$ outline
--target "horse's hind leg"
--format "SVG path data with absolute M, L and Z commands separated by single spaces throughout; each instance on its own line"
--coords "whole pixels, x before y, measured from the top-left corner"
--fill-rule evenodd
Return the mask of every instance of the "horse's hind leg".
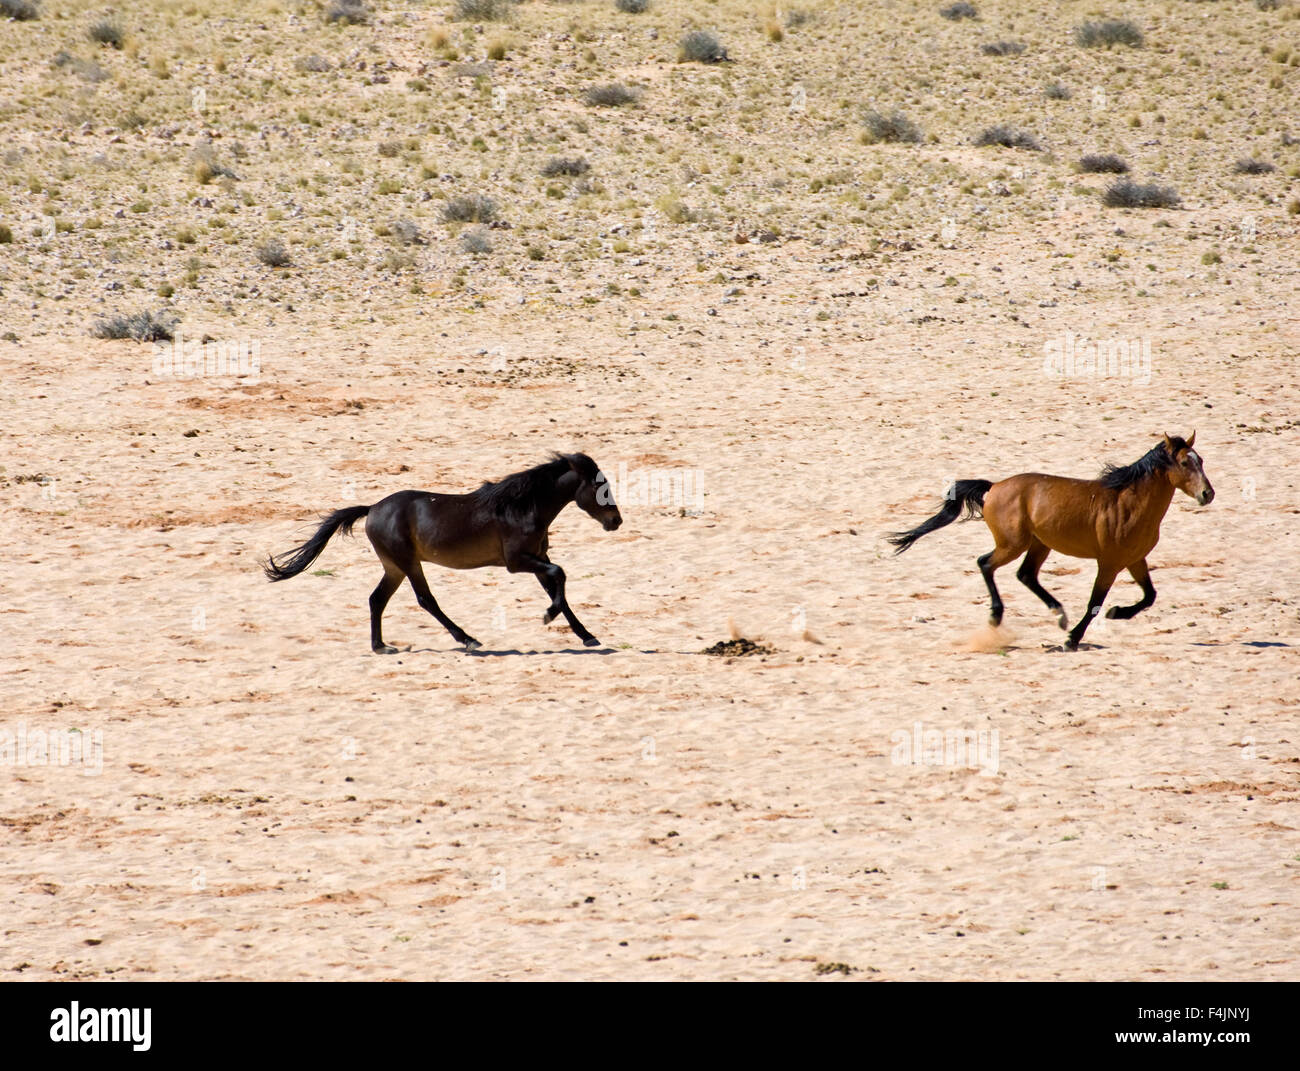
M 1148 565 L 1145 558 L 1127 568 L 1132 578 L 1142 587 L 1143 597 L 1139 602 L 1127 606 L 1113 607 L 1107 611 L 1106 617 L 1113 619 L 1129 619 L 1152 605 L 1156 597 L 1156 592 L 1150 577 Z
M 990 623 L 994 626 L 1000 625 L 1003 617 L 1004 607 L 994 580 L 994 571 L 1012 561 L 1022 553 L 1024 547 L 1014 547 L 1010 545 L 1000 545 L 987 554 L 976 560 L 986 583 L 991 599 Z
M 415 559 L 407 571 L 407 575 L 419 605 L 437 619 L 449 632 L 455 640 L 469 650 L 481 647 L 481 643 L 467 634 L 458 626 L 440 609 L 429 588 L 420 561 Z
M 1068 628 L 1068 619 L 1062 604 L 1043 587 L 1038 578 L 1039 572 L 1051 549 L 1035 537 L 1017 573 L 1017 578 L 1048 606 L 1057 615 L 1057 623 L 1063 630 Z
M 369 598 L 371 621 L 371 643 L 373 652 L 386 654 L 397 653 L 397 649 L 384 643 L 382 636 L 381 620 L 385 608 L 391 597 L 400 585 L 404 574 L 394 563 L 381 557 L 385 570 L 385 575 Z

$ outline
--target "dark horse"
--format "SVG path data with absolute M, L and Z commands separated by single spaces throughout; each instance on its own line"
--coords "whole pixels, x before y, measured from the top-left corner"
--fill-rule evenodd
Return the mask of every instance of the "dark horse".
M 1039 584 L 1038 572 L 1051 551 L 1099 562 L 1087 612 L 1070 633 L 1065 648 L 1075 651 L 1092 618 L 1097 615 L 1117 574 L 1126 568 L 1144 593 L 1138 603 L 1109 609 L 1107 618 L 1128 619 L 1153 604 L 1156 595 L 1145 556 L 1157 545 L 1161 522 L 1177 489 L 1207 506 L 1215 496 L 1194 448 L 1195 432 L 1188 440 L 1167 436 L 1139 460 L 1125 467 L 1107 466 L 1098 480 L 1080 480 L 1034 473 L 1018 475 L 996 483 L 983 480 L 957 481 L 949 490 L 942 511 L 911 531 L 894 534 L 889 540 L 900 554 L 922 536 L 956 520 L 965 507 L 968 518 L 982 514 L 995 539 L 995 549 L 977 560 L 991 597 L 991 624 L 1000 625 L 1004 608 L 993 578 L 995 570 L 1026 554 L 1016 576 L 1055 613 L 1061 629 L 1069 627 L 1062 605 Z
M 384 576 L 369 598 L 372 648 L 377 653 L 397 653 L 382 640 L 381 617 L 388 602 L 404 578 L 408 579 L 420 606 L 434 616 L 466 650 L 482 646 L 442 612 L 427 585 L 421 562 L 426 561 L 458 570 L 493 566 L 536 575 L 552 601 L 542 620 L 547 624 L 562 613 L 575 634 L 589 647 L 600 645 L 572 612 L 565 597 L 565 572 L 547 558 L 549 526 L 564 507 L 573 501 L 611 532 L 623 523 L 608 480 L 591 458 L 583 454 L 554 454 L 550 461 L 462 495 L 409 490 L 398 492 L 371 506 L 348 507 L 329 514 L 309 541 L 283 555 L 269 558 L 263 566 L 268 579 L 277 582 L 300 574 L 318 557 L 331 537 L 340 529 L 349 534 L 357 519 L 366 518 L 365 531 L 384 567 Z

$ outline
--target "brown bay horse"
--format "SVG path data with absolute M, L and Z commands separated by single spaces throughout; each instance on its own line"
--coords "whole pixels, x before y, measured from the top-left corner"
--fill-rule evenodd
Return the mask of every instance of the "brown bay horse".
M 1156 596 L 1146 558 L 1159 540 L 1160 526 L 1177 489 L 1206 506 L 1215 496 L 1194 446 L 1195 432 L 1188 440 L 1167 436 L 1139 460 L 1124 467 L 1107 466 L 1097 480 L 1082 480 L 1033 473 L 1019 475 L 994 483 L 983 480 L 956 481 L 949 490 L 942 511 L 915 528 L 888 538 L 900 554 L 922 536 L 958 519 L 964 508 L 968 517 L 982 515 L 995 539 L 995 549 L 977 560 L 991 597 L 991 624 L 1000 625 L 1004 608 L 994 581 L 994 571 L 1025 554 L 1016 576 L 1055 613 L 1061 629 L 1069 627 L 1063 606 L 1039 583 L 1038 573 L 1051 551 L 1097 561 L 1098 568 L 1087 611 L 1069 634 L 1065 647 L 1075 651 L 1087 627 L 1099 611 L 1115 578 L 1126 568 L 1143 593 L 1140 602 L 1110 609 L 1106 617 L 1126 620 L 1152 605 Z
M 298 575 L 315 561 L 337 530 L 349 534 L 356 521 L 366 517 L 365 530 L 384 568 L 384 577 L 370 596 L 371 646 L 376 653 L 397 653 L 382 640 L 381 620 L 384 609 L 403 579 L 408 579 L 420 606 L 435 617 L 467 651 L 482 646 L 442 612 L 430 591 L 420 563 L 428 562 L 454 569 L 494 567 L 535 574 L 552 601 L 542 620 L 546 624 L 562 613 L 572 630 L 589 647 L 600 645 L 567 605 L 564 571 L 548 559 L 548 527 L 563 508 L 572 501 L 611 532 L 623 523 L 608 480 L 589 456 L 577 454 L 556 454 L 546 463 L 512 475 L 467 494 L 445 494 L 410 490 L 395 493 L 372 506 L 352 506 L 329 513 L 311 539 L 286 554 L 269 558 L 262 567 L 269 580 L 278 581 Z

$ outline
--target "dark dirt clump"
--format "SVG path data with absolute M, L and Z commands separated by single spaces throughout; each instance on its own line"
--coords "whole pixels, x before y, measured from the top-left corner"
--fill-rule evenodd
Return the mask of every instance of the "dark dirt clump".
M 743 638 L 725 641 L 721 641 L 705 649 L 701 653 L 708 655 L 734 657 L 769 654 L 775 653 L 774 649 Z

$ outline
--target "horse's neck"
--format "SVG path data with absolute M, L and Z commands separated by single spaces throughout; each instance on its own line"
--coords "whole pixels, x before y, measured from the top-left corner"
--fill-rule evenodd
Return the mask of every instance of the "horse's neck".
M 1136 497 L 1135 511 L 1145 519 L 1152 521 L 1158 525 L 1170 506 L 1174 493 L 1174 488 L 1163 471 L 1151 475 L 1131 489 Z
M 539 519 L 543 528 L 547 528 L 567 505 L 573 502 L 577 488 L 577 482 L 570 472 L 566 472 L 556 482 L 549 496 L 538 503 Z

